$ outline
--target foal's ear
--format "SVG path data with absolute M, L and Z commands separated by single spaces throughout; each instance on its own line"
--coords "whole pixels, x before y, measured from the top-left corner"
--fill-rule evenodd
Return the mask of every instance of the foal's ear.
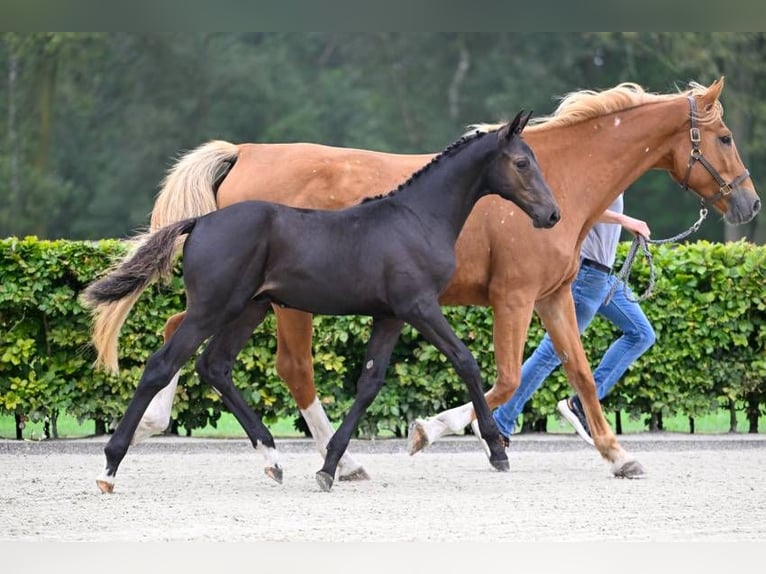
M 506 125 L 507 131 L 504 133 L 502 133 L 503 139 L 510 141 L 514 136 L 521 132 L 520 131 L 521 118 L 524 113 L 524 110 L 520 110 L 510 124 Z
M 516 130 L 516 133 L 519 134 L 523 131 L 532 115 L 534 110 L 530 110 L 530 111 L 524 118 L 520 120 L 520 123 Z

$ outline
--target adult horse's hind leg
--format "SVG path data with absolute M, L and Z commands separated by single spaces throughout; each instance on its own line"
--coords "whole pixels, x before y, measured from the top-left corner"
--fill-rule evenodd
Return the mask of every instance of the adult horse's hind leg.
M 268 302 L 250 300 L 244 311 L 228 324 L 223 327 L 210 341 L 196 363 L 196 369 L 203 381 L 211 385 L 220 395 L 224 404 L 234 415 L 245 431 L 254 447 L 262 453 L 266 461 L 264 471 L 266 475 L 278 482 L 282 483 L 283 471 L 278 462 L 278 456 L 273 437 L 256 413 L 250 407 L 233 384 L 232 377 L 232 368 L 237 356 L 249 339 L 253 331 L 263 320 L 270 307 Z
M 130 443 L 140 419 L 151 400 L 159 390 L 166 386 L 175 372 L 191 357 L 199 346 L 211 333 L 211 327 L 186 321 L 179 329 L 175 336 L 149 358 L 133 397 L 128 405 L 126 412 L 104 449 L 106 460 L 105 469 L 97 479 L 97 484 L 102 492 L 109 493 L 113 491 L 116 472 L 129 447 Z
M 276 367 L 278 375 L 287 386 L 308 426 L 317 448 L 322 457 L 326 457 L 326 446 L 334 431 L 321 403 L 318 399 L 314 383 L 314 375 L 312 355 L 312 338 L 313 328 L 311 315 L 302 311 L 274 306 L 277 322 L 277 342 Z M 339 481 L 369 480 L 369 476 L 361 464 L 355 461 L 349 453 L 345 451 L 338 464 Z
M 344 453 L 357 426 L 359 421 L 381 389 L 393 349 L 405 324 L 402 320 L 392 317 L 374 318 L 371 336 L 368 344 L 361 375 L 358 380 L 355 400 L 343 421 L 328 443 L 324 466 L 316 474 L 316 480 L 322 490 L 326 492 L 331 489 L 339 460 Z
M 419 306 L 406 316 L 406 320 L 449 359 L 457 373 L 466 384 L 476 415 L 481 433 L 487 444 L 490 451 L 490 462 L 496 470 L 504 471 L 509 469 L 509 464 L 503 441 L 489 409 L 483 392 L 481 374 L 478 364 L 469 349 L 455 334 L 441 310 L 436 300 L 432 303 Z
M 179 370 L 172 377 L 170 382 L 154 396 L 142 417 L 131 440 L 131 445 L 138 444 L 153 435 L 163 432 L 169 426 L 175 392 L 180 376 Z M 165 343 L 169 340 L 181 324 L 185 315 L 185 311 L 174 315 L 167 319 L 163 331 L 163 336 Z

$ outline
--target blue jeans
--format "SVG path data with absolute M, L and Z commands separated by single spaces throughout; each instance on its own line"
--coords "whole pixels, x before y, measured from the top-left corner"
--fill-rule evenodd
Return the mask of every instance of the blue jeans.
M 595 381 L 598 399 L 603 399 L 632 363 L 655 343 L 655 332 L 639 305 L 627 298 L 621 282 L 617 287 L 614 296 L 606 306 L 602 304 L 611 287 L 617 280 L 614 276 L 591 267 L 581 266 L 577 276 L 571 286 L 579 332 L 583 332 L 598 313 L 623 332 L 609 347 L 593 374 Z M 561 363 L 547 332 L 536 350 L 522 365 L 520 386 L 508 401 L 496 409 L 493 415 L 500 431 L 508 437 L 513 433 L 515 422 L 527 402 L 548 376 Z M 630 297 L 635 298 L 629 290 Z

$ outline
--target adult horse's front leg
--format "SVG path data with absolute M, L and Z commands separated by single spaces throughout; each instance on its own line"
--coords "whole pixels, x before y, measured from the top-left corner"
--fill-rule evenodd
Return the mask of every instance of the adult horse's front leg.
M 261 452 L 265 460 L 264 473 L 277 482 L 282 483 L 283 474 L 273 437 L 256 413 L 250 407 L 233 384 L 232 377 L 232 368 L 237 356 L 249 339 L 253 331 L 263 320 L 270 307 L 269 302 L 259 302 L 250 300 L 244 311 L 230 323 L 222 328 L 218 334 L 213 337 L 197 361 L 196 368 L 202 380 L 212 386 L 220 395 L 224 404 L 234 415 L 245 431 L 255 449 Z
M 402 320 L 392 317 L 374 318 L 361 376 L 358 381 L 355 400 L 343 421 L 328 443 L 325 462 L 321 470 L 316 473 L 316 480 L 322 490 L 326 492 L 331 489 L 338 463 L 346 450 L 359 421 L 381 389 L 393 349 L 405 324 Z
M 613 474 L 618 477 L 633 478 L 644 475 L 645 471 L 640 463 L 620 446 L 605 417 L 598 398 L 594 379 L 581 342 L 570 285 L 567 284 L 558 289 L 555 293 L 537 303 L 537 311 L 549 335 L 567 376 L 568 381 L 579 397 L 585 411 L 591 436 L 598 451 L 610 463 Z
M 274 305 L 277 322 L 277 338 L 276 369 L 279 376 L 287 386 L 308 426 L 318 451 L 325 458 L 327 453 L 326 447 L 334 431 L 322 405 L 318 399 L 314 382 L 314 373 L 312 355 L 312 339 L 313 327 L 311 314 Z M 340 481 L 368 480 L 369 476 L 361 464 L 354 460 L 349 453 L 345 451 L 338 464 L 338 473 Z
M 509 399 L 519 386 L 520 370 L 524 345 L 532 312 L 533 304 L 520 298 L 509 300 L 506 293 L 499 293 L 497 297 L 491 298 L 494 318 L 493 327 L 493 337 L 497 370 L 498 375 L 495 384 L 485 395 L 489 408 L 493 409 Z M 466 403 L 424 419 L 417 419 L 409 430 L 409 451 L 412 456 L 445 435 L 461 432 L 471 423 L 475 434 L 480 435 L 478 423 L 472 403 Z
M 492 416 L 484 395 L 480 369 L 473 355 L 463 342 L 457 337 L 439 307 L 438 302 L 433 303 L 420 306 L 407 316 L 407 320 L 431 343 L 449 359 L 456 371 L 467 387 L 482 436 L 485 440 L 490 451 L 490 463 L 498 470 L 505 471 L 510 469 L 504 443 Z

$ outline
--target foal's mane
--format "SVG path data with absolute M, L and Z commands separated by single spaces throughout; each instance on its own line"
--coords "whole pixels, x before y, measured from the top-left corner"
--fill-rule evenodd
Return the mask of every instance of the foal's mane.
M 505 122 L 486 129 L 475 129 L 463 135 L 458 139 L 450 144 L 445 148 L 427 164 L 409 176 L 409 178 L 392 191 L 374 196 L 363 198 L 359 203 L 364 203 L 392 196 L 401 190 L 412 184 L 415 180 L 428 171 L 441 160 L 455 153 L 470 143 L 479 139 L 491 132 L 504 126 Z
M 603 91 L 586 90 L 574 91 L 561 98 L 558 107 L 551 115 L 531 119 L 530 124 L 525 131 L 531 132 L 570 125 L 615 112 L 631 109 L 642 105 L 701 95 L 705 94 L 709 88 L 696 82 L 689 82 L 689 89 L 669 94 L 659 94 L 648 92 L 639 84 L 631 82 L 624 82 Z M 723 107 L 718 100 L 709 110 L 697 110 L 696 118 L 700 124 L 708 124 L 721 119 L 723 115 Z M 504 124 L 479 123 L 469 126 L 469 130 L 495 130 Z

